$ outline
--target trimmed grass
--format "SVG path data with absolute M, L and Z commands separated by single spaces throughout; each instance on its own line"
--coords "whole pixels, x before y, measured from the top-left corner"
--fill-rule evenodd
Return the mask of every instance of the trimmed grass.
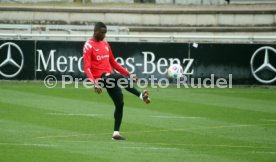
M 124 116 L 121 130 L 121 134 L 127 137 L 128 141 L 118 142 L 111 140 L 113 125 L 113 105 L 105 90 L 101 95 L 95 94 L 92 89 L 76 88 L 69 86 L 63 89 L 60 85 L 53 89 L 48 89 L 41 83 L 7 82 L 0 82 L 0 161 L 20 161 L 24 162 L 41 161 L 96 161 L 129 162 L 154 161 L 158 162 L 179 161 L 209 161 L 213 162 L 236 161 L 276 161 L 276 89 L 257 87 L 253 88 L 241 87 L 235 87 L 231 89 L 190 89 L 171 87 L 164 89 L 150 89 L 152 101 L 151 105 L 146 105 L 134 96 L 124 90 L 125 104 Z

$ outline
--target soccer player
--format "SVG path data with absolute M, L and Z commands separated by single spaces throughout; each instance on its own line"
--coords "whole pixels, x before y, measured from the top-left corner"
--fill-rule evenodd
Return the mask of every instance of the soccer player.
M 123 115 L 123 110 L 124 104 L 122 91 L 118 84 L 118 80 L 123 79 L 127 80 L 122 86 L 129 92 L 135 95 L 145 102 L 146 104 L 150 103 L 149 92 L 146 90 L 140 92 L 135 88 L 131 84 L 130 79 L 137 80 L 136 75 L 130 73 L 115 61 L 112 51 L 108 43 L 104 40 L 107 30 L 106 24 L 99 22 L 95 24 L 93 37 L 88 40 L 85 44 L 83 48 L 84 68 L 86 75 L 89 79 L 94 85 L 94 91 L 99 94 L 102 92 L 102 87 L 106 88 L 107 91 L 113 102 L 115 106 L 114 119 L 115 119 L 114 124 L 114 132 L 112 136 L 112 140 L 126 140 L 126 138 L 122 137 L 119 132 L 122 119 Z M 117 70 L 120 73 L 114 73 L 113 69 Z M 113 82 L 115 84 L 109 84 Z

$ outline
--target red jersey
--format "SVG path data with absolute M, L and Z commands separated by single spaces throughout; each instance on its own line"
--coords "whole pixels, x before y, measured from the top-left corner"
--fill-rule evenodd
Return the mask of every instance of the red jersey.
M 129 72 L 116 62 L 113 55 L 112 51 L 109 45 L 105 40 L 97 42 L 92 38 L 85 43 L 85 44 L 83 48 L 84 71 L 91 82 L 93 82 L 95 79 L 100 78 L 103 73 L 114 73 L 113 68 L 122 74 L 126 76 L 129 75 Z

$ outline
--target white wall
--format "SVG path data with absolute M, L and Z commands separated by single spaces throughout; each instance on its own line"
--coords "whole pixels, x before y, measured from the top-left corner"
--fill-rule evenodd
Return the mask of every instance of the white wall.
M 173 0 L 156 0 L 156 3 L 163 4 L 173 3 Z
M 177 4 L 224 4 L 226 3 L 225 0 L 155 0 L 157 4 L 173 4 L 174 2 Z M 0 0 L 0 4 L 2 2 L 19 2 L 21 3 L 32 2 L 36 3 L 37 2 L 73 2 L 73 0 Z M 134 3 L 134 0 L 90 0 L 93 3 Z M 242 0 L 241 1 L 247 2 L 250 0 Z M 238 2 L 240 0 L 235 0 L 235 2 Z M 88 1 L 90 1 L 89 0 L 85 0 Z M 269 0 L 272 1 L 274 0 Z
M 134 3 L 134 0 L 91 0 L 92 3 L 110 3 L 108 2 L 117 3 Z
M 272 3 L 276 3 L 276 0 L 230 0 L 231 4 L 259 4 Z
M 43 2 L 73 2 L 73 0 L 0 0 L 0 3 L 3 2 L 18 3 L 26 3 L 29 2 L 27 3 L 34 2 L 32 3 Z
M 156 0 L 156 3 L 159 4 L 167 4 L 175 2 L 177 4 L 225 4 L 225 0 Z

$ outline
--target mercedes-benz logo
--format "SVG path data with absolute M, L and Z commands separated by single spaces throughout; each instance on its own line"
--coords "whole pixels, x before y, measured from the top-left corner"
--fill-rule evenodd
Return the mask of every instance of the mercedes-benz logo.
M 1 75 L 7 78 L 11 78 L 17 76 L 19 74 L 23 67 L 24 61 L 24 57 L 23 53 L 21 49 L 17 44 L 10 42 L 6 42 L 0 46 L 0 55 L 6 54 L 6 58 L 1 62 L 0 63 L 0 75 Z M 18 69 L 15 72 L 9 73 L 1 71 L 1 68 L 7 65 L 8 65 L 14 66 L 14 67 Z M 18 51 L 21 56 L 21 60 L 20 63 L 16 62 L 12 57 L 14 57 L 11 51 L 13 51 L 13 52 L 15 51 L 10 49 L 13 48 Z M 1 52 L 5 50 L 3 50 L 1 51 L 2 48 L 6 47 L 7 45 L 7 51 L 3 52 Z
M 262 47 L 256 50 L 254 54 L 252 55 L 250 63 L 251 67 L 251 71 L 253 75 L 258 81 L 262 83 L 266 83 L 266 84 L 274 82 L 276 79 L 276 71 L 275 67 L 271 64 L 270 59 L 269 60 L 271 54 L 276 54 L 276 49 L 273 48 L 268 46 L 264 46 L 266 47 Z M 275 75 L 275 77 L 273 78 L 262 78 L 260 74 L 261 73 L 265 71 L 266 70 L 273 72 Z M 262 56 L 263 59 L 260 61 L 263 61 L 262 64 L 256 67 L 254 64 L 256 57 L 257 57 L 260 59 L 259 57 Z

